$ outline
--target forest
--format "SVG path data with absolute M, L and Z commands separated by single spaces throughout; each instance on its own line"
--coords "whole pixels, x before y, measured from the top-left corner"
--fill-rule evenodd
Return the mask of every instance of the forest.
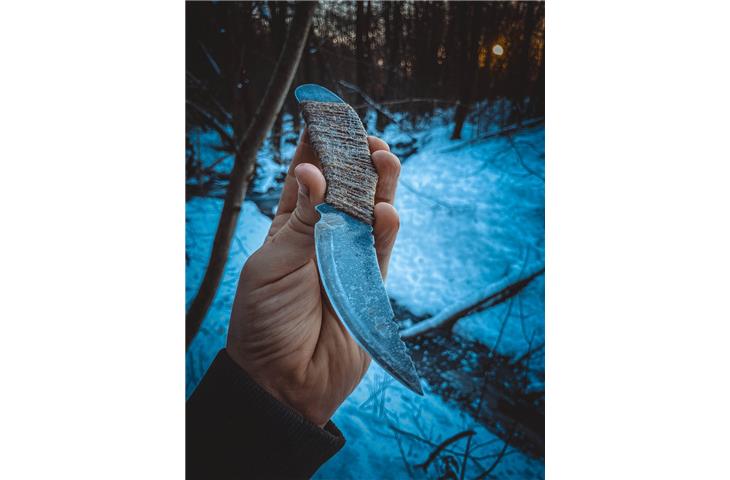
M 186 2 L 186 388 L 189 395 L 224 342 L 239 271 L 248 256 L 260 246 L 273 216 L 289 162 L 304 125 L 292 90 L 302 83 L 318 83 L 332 90 L 355 108 L 368 132 L 384 139 L 403 163 L 396 206 L 402 221 L 386 285 L 399 325 L 427 389 L 427 396 L 418 399 L 374 364 L 358 387 L 333 418 L 351 442 L 319 471 L 316 478 L 375 478 L 384 468 L 396 478 L 544 478 L 544 224 L 545 4 L 541 2 L 372 1 L 302 2 Z

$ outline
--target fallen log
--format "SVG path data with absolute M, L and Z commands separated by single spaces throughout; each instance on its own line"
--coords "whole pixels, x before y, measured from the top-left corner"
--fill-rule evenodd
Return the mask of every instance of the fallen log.
M 517 294 L 531 281 L 538 276 L 544 273 L 544 263 L 528 269 L 522 269 L 516 273 L 508 275 L 486 287 L 484 290 L 476 292 L 447 307 L 431 318 L 417 323 L 400 331 L 401 338 L 408 338 L 415 337 L 436 329 L 451 331 L 456 322 L 478 308 L 486 308 L 497 304 Z

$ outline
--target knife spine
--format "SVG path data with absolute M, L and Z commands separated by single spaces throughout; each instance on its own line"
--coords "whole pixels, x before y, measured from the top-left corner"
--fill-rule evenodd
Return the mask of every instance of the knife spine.
M 327 184 L 327 190 L 325 199 L 327 203 L 367 224 L 372 225 L 374 221 L 374 202 L 378 176 L 371 159 L 366 132 L 356 112 L 346 103 L 303 101 L 301 105 L 303 115 L 308 128 L 310 143 L 320 161 Z

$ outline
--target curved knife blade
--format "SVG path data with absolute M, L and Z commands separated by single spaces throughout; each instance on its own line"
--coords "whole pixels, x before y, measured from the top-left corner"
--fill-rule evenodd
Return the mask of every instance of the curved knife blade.
M 424 395 L 415 367 L 405 344 L 400 337 L 392 308 L 382 280 L 375 250 L 372 227 L 327 204 L 323 203 L 315 207 L 322 217 L 315 225 L 315 245 L 317 262 L 323 287 L 335 312 L 361 347 L 385 370 L 404 385 L 419 395 Z

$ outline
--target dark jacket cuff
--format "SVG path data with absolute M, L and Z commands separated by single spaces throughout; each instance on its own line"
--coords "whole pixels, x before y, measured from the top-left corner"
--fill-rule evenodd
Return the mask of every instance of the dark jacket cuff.
M 186 447 L 187 478 L 308 478 L 326 461 L 342 448 L 346 440 L 331 421 L 323 429 L 308 421 L 297 412 L 277 400 L 256 383 L 230 357 L 225 350 L 221 350 L 186 405 Z

